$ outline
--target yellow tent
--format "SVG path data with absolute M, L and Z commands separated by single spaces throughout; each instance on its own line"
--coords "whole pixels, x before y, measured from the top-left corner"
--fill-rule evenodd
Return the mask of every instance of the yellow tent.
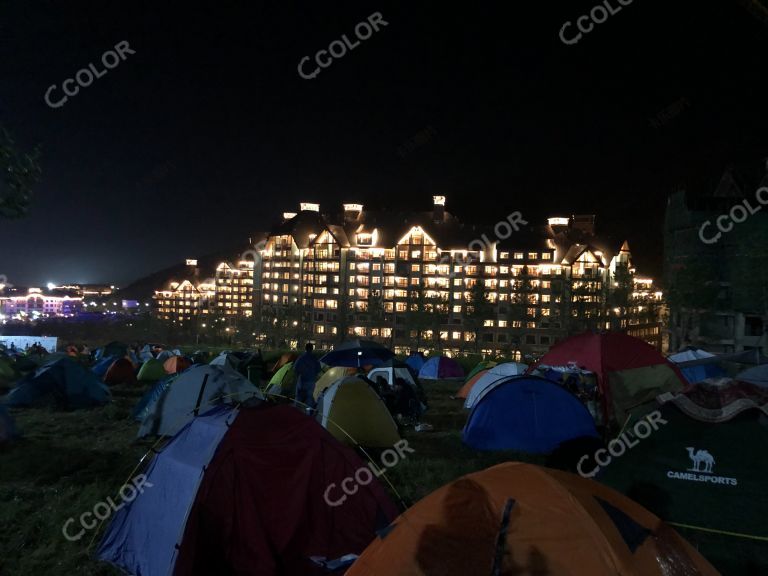
M 342 367 L 331 367 L 326 372 L 321 375 L 316 384 L 313 394 L 315 400 L 317 400 L 321 393 L 335 382 L 340 379 L 353 374 L 356 372 L 356 368 Z
M 333 436 L 343 443 L 353 446 L 357 444 L 368 447 L 382 448 L 391 447 L 400 440 L 397 426 L 383 401 L 367 382 L 353 375 L 333 383 L 321 397 L 317 410 L 317 419 Z

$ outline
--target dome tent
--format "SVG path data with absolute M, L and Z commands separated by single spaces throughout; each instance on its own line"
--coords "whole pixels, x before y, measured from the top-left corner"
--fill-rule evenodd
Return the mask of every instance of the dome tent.
M 700 382 L 684 393 L 662 395 L 654 402 L 635 411 L 627 428 L 647 414 L 657 411 L 658 428 L 623 455 L 597 470 L 593 469 L 594 463 L 583 467 L 586 474 L 594 473 L 601 482 L 633 498 L 654 513 L 676 523 L 705 528 L 714 532 L 690 531 L 688 536 L 724 574 L 754 574 L 755 567 L 768 564 L 768 550 L 763 541 L 736 537 L 728 534 L 767 536 L 768 501 L 765 497 L 765 480 L 768 474 L 768 390 L 747 384 L 726 381 L 720 384 Z
M 437 356 L 428 359 L 419 370 L 419 379 L 444 379 L 463 378 L 464 374 L 460 365 L 454 359 L 444 356 Z
M 138 381 L 149 382 L 157 381 L 167 377 L 169 375 L 164 371 L 163 362 L 154 358 L 150 358 L 144 362 L 139 371 L 137 377 Z
M 574 365 L 580 369 L 595 373 L 602 403 L 602 412 L 608 420 L 625 421 L 627 410 L 652 400 L 659 394 L 666 392 L 681 392 L 685 385 L 684 378 L 673 364 L 668 361 L 653 347 L 640 339 L 621 333 L 620 332 L 589 332 L 568 338 L 554 345 L 539 361 L 537 365 L 556 366 Z
M 583 437 L 598 437 L 593 418 L 577 398 L 566 390 L 543 378 L 532 376 L 505 377 L 492 383 L 478 399 L 470 413 L 463 432 L 463 442 L 476 450 L 515 450 L 523 452 L 545 454 L 551 452 L 564 442 Z
M 548 576 L 598 575 L 635 576 L 667 576 L 674 574 L 716 576 L 717 572 L 696 550 L 660 519 L 630 499 L 596 482 L 572 474 L 518 462 L 502 464 L 459 478 L 422 499 L 400 516 L 368 546 L 344 576 L 442 576 L 544 574 Z
M 480 372 L 466 382 L 456 395 L 457 397 L 466 399 L 465 408 L 471 408 L 482 393 L 488 386 L 497 380 L 509 376 L 521 375 L 525 373 L 527 369 L 527 365 L 514 362 L 506 362 L 498 365 L 486 370 Z
M 33 407 L 54 404 L 59 408 L 68 409 L 73 409 L 104 405 L 111 400 L 109 389 L 100 381 L 96 375 L 68 357 L 63 357 L 38 369 L 32 374 L 28 375 L 19 382 L 16 388 L 12 389 L 6 397 L 5 403 L 10 406 L 29 406 Z
M 135 370 L 131 361 L 127 358 L 123 357 L 114 361 L 105 374 L 103 380 L 107 385 L 130 384 L 135 384 L 137 380 Z
M 355 376 L 351 376 L 337 381 L 320 395 L 316 413 L 318 421 L 341 442 L 350 445 L 359 445 L 376 448 L 388 448 L 396 444 L 400 439 L 397 426 L 383 401 L 369 384 L 364 380 Z
M 239 374 L 231 370 L 209 365 L 196 365 L 172 379 L 156 399 L 145 408 L 146 414 L 138 433 L 139 438 L 152 434 L 161 435 L 173 435 L 199 413 L 208 409 L 211 405 L 221 403 L 233 404 L 254 398 L 263 399 L 261 392 L 249 381 Z
M 315 400 L 317 400 L 322 392 L 338 380 L 356 373 L 357 369 L 350 367 L 337 366 L 335 367 L 330 367 L 328 370 L 321 374 L 316 383 L 313 394 Z
M 338 558 L 347 554 L 359 554 L 374 537 L 398 512 L 381 485 L 374 479 L 337 507 L 326 504 L 328 487 L 337 486 L 365 466 L 353 451 L 341 445 L 315 421 L 290 406 L 263 406 L 238 409 L 221 405 L 193 420 L 155 457 L 144 474 L 153 487 L 140 494 L 132 503 L 117 511 L 97 550 L 98 557 L 134 574 L 173 574 L 177 576 L 192 576 L 214 574 L 253 573 L 256 566 L 260 575 L 296 574 L 315 576 L 327 573 L 311 562 L 310 557 Z

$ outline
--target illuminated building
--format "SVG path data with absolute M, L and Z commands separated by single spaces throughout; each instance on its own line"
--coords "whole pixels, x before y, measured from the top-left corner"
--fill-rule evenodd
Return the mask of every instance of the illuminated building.
M 619 328 L 661 346 L 658 312 L 661 295 L 645 279 L 635 279 L 627 245 L 612 258 L 594 235 L 594 215 L 550 218 L 545 226 L 527 226 L 497 239 L 493 230 L 465 225 L 445 210 L 445 196 L 435 196 L 431 213 L 368 212 L 361 204 L 344 204 L 341 215 L 322 215 L 317 204 L 304 203 L 298 213 L 284 213 L 283 221 L 271 233 L 262 254 L 257 307 L 268 329 L 280 322 L 289 333 L 294 325 L 304 329 L 292 332 L 314 340 L 322 349 L 337 343 L 342 332 L 348 337 L 372 338 L 386 343 L 401 352 L 413 349 L 439 348 L 446 354 L 477 351 L 486 354 L 506 353 L 519 358 L 544 352 L 558 339 L 584 329 Z M 614 271 L 623 265 L 627 271 L 626 301 L 615 312 L 608 308 L 609 295 L 618 291 Z M 478 292 L 485 298 L 486 317 L 479 318 L 473 312 Z M 297 345 L 298 335 L 290 341 Z
M 40 317 L 72 316 L 83 308 L 83 297 L 57 294 L 37 288 L 29 288 L 27 293 L 22 295 L 9 290 L 7 295 L 0 296 L 0 308 L 3 316 L 13 319 L 35 318 Z
M 266 346 L 297 346 L 310 338 L 322 348 L 332 347 L 344 336 L 378 340 L 401 352 L 413 349 L 438 349 L 447 354 L 470 352 L 506 355 L 521 359 L 543 353 L 560 338 L 588 329 L 619 329 L 661 346 L 658 316 L 662 296 L 650 279 L 637 278 L 627 243 L 613 256 L 594 234 L 595 215 L 556 216 L 537 226 L 510 217 L 493 227 L 465 225 L 446 210 L 446 197 L 435 195 L 431 212 L 367 211 L 361 203 L 346 203 L 338 214 L 322 214 L 318 203 L 303 202 L 297 212 L 287 212 L 263 242 L 253 247 L 257 259 L 217 264 L 214 279 L 200 283 L 196 260 L 189 264 L 190 278 L 155 293 L 158 317 L 183 323 L 199 315 L 215 315 L 220 318 L 253 319 L 255 334 Z

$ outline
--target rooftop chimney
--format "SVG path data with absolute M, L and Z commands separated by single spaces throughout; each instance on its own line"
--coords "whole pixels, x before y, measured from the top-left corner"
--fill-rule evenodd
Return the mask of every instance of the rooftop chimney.
M 354 221 L 358 220 L 363 210 L 363 205 L 354 203 L 343 203 L 344 213 L 344 221 L 345 223 Z
M 436 223 L 440 223 L 444 222 L 445 218 L 445 196 L 439 196 L 435 195 L 433 198 L 433 221 Z

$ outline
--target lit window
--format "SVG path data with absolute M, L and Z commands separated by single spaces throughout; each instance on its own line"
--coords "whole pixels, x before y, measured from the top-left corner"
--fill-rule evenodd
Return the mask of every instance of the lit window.
M 538 259 L 537 258 L 538 256 L 536 252 L 529 252 L 528 254 L 528 258 L 532 260 Z
M 521 252 L 515 252 L 514 255 L 514 259 L 518 260 L 522 260 L 524 258 L 524 254 Z
M 540 257 L 544 260 L 550 260 L 551 258 L 551 253 L 547 252 L 543 252 Z

